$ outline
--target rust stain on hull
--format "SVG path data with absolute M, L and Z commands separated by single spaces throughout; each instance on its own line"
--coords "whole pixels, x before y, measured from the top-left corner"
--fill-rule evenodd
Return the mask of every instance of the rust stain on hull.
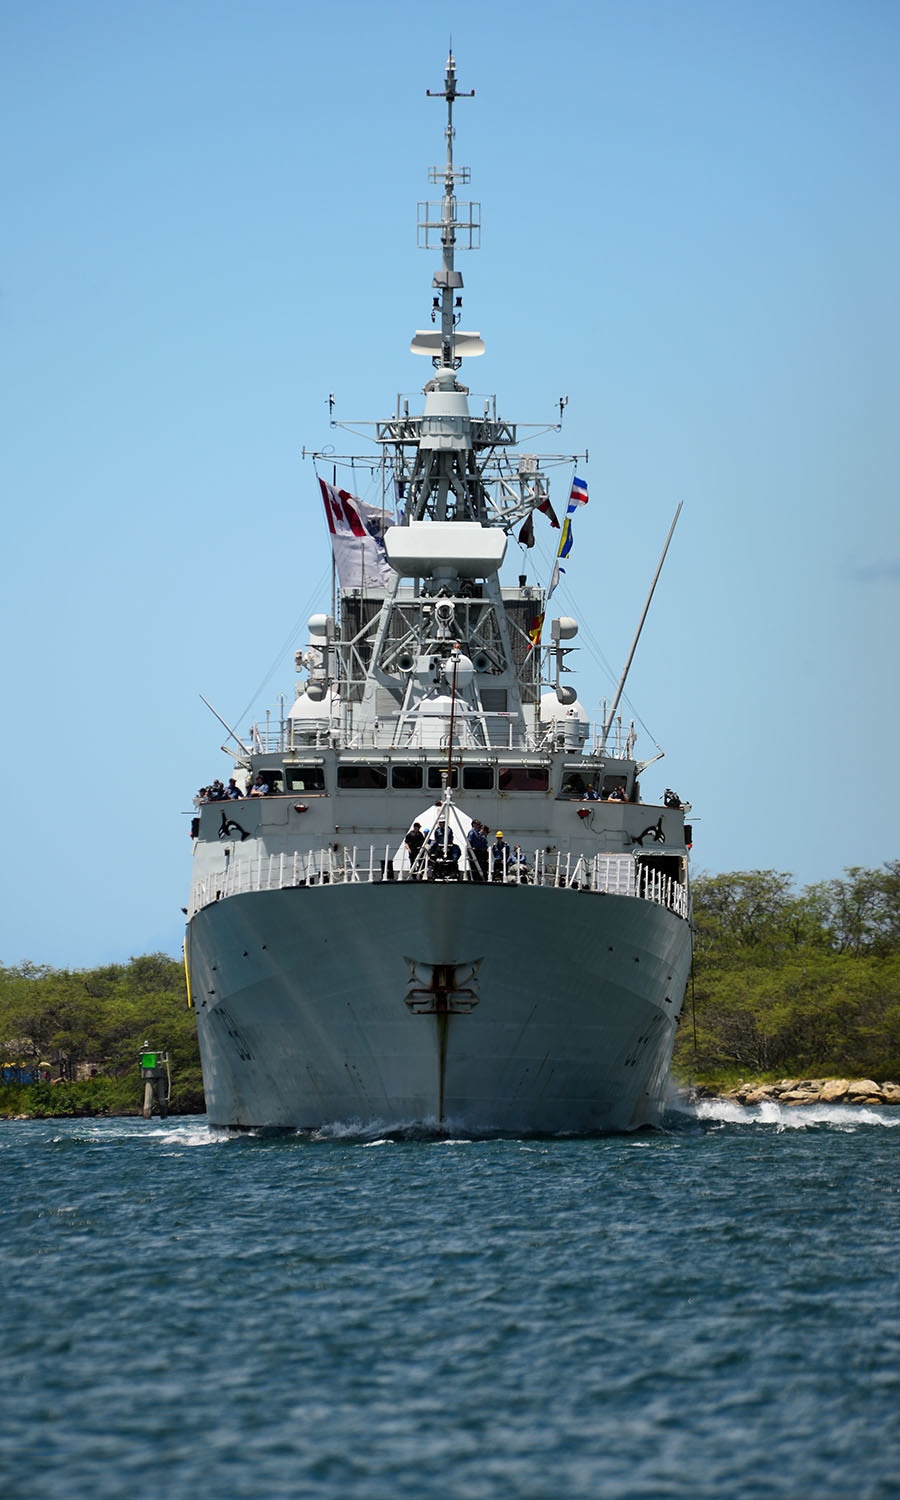
M 477 1006 L 480 998 L 477 975 L 483 959 L 437 964 L 407 957 L 405 961 L 409 966 L 409 981 L 404 1003 L 414 1015 L 434 1016 L 437 1035 L 438 1065 L 438 1122 L 444 1124 L 445 1080 L 450 1021 L 451 1016 L 469 1014 Z

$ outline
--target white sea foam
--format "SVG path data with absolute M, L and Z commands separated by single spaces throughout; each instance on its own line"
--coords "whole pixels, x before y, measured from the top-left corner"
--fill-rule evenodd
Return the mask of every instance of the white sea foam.
M 308 1133 L 313 1141 L 358 1142 L 366 1145 L 395 1143 L 399 1140 L 427 1140 L 442 1135 L 437 1119 L 388 1121 L 383 1119 L 364 1121 L 358 1118 L 353 1120 L 328 1122 Z
M 230 1134 L 207 1125 L 203 1126 L 198 1125 L 188 1129 L 158 1131 L 155 1139 L 162 1144 L 183 1147 L 190 1147 L 226 1144 L 232 1138 Z
M 825 1126 L 851 1131 L 862 1126 L 900 1127 L 900 1111 L 895 1108 L 818 1103 L 786 1105 L 770 1099 L 750 1106 L 724 1099 L 710 1099 L 677 1106 L 679 1110 L 703 1122 L 708 1121 L 731 1125 L 769 1125 L 780 1131 Z
M 205 1117 L 193 1116 L 184 1116 L 171 1119 L 160 1119 L 156 1117 L 148 1121 L 135 1117 L 98 1121 L 93 1132 L 89 1132 L 89 1138 L 106 1141 L 113 1139 L 143 1140 L 154 1145 L 188 1147 L 220 1144 L 230 1138 L 228 1133 L 219 1130 L 207 1123 Z

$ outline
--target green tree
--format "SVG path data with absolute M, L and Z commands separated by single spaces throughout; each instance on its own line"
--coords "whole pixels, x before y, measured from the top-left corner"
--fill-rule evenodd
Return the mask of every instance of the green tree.
M 855 1074 L 900 1079 L 900 860 L 879 870 L 847 869 L 841 878 L 793 892 L 789 876 L 774 871 L 740 872 L 698 878 L 694 885 L 695 961 L 686 1019 L 678 1038 L 675 1063 L 683 1073 L 717 1083 L 739 1076 Z
M 103 1079 L 118 1081 L 114 1094 L 123 1109 L 140 1105 L 139 1052 L 145 1040 L 169 1053 L 173 1082 L 172 1111 L 203 1109 L 202 1085 L 194 1016 L 187 1010 L 183 964 L 161 953 L 132 958 L 127 965 L 108 965 L 85 971 L 52 970 L 29 964 L 0 971 L 0 1049 L 8 1061 L 36 1060 L 52 1062 L 64 1078 L 75 1078 L 87 1065 Z M 89 1111 L 92 1102 L 81 1097 L 88 1085 L 74 1084 L 68 1093 L 56 1083 L 48 1094 L 34 1100 L 41 1112 L 62 1112 L 66 1100 L 74 1111 L 77 1099 Z M 3 1101 L 15 1113 L 25 1106 L 20 1093 Z M 108 1094 L 98 1087 L 93 1094 L 94 1103 L 102 1097 L 109 1109 Z
M 894 860 L 878 870 L 848 867 L 843 877 L 824 882 L 809 888 L 832 945 L 840 952 L 848 952 L 858 956 L 866 952 L 886 954 L 900 948 L 900 860 Z

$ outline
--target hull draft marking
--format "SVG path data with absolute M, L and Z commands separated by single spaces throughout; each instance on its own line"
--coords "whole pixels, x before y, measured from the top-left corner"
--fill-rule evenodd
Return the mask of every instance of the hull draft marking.
M 624 1060 L 623 1067 L 636 1067 L 641 1061 L 648 1047 L 655 1043 L 660 1030 L 666 1023 L 666 1018 L 661 1014 L 657 1014 L 651 1020 L 645 1032 L 637 1038 L 629 1054 Z
M 253 1053 L 233 1017 L 226 1007 L 220 1004 L 213 1013 L 220 1025 L 224 1028 L 241 1060 L 247 1062 L 253 1061 Z

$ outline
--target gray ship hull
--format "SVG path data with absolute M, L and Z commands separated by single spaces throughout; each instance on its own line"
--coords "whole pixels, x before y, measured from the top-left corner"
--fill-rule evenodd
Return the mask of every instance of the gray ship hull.
M 473 1134 L 620 1131 L 658 1122 L 665 1102 L 670 1061 L 690 964 L 690 925 L 666 907 L 639 898 L 535 887 L 408 881 L 292 888 L 231 896 L 202 908 L 188 924 L 187 952 L 211 1124 L 235 1128 L 408 1127 Z

